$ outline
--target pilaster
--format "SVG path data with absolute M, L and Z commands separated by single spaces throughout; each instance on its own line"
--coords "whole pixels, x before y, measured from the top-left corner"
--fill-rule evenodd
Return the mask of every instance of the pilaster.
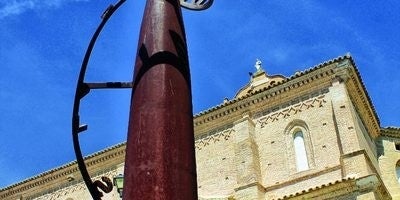
M 329 89 L 331 96 L 332 106 L 333 112 L 333 116 L 337 130 L 338 137 L 340 138 L 341 144 L 342 149 L 344 154 L 347 154 L 359 150 L 358 138 L 356 132 L 354 128 L 355 125 L 353 119 L 350 108 L 351 108 L 351 102 L 348 95 L 345 85 L 342 81 L 342 79 L 337 77 L 332 81 L 332 85 Z
M 242 119 L 236 121 L 235 126 L 236 133 L 235 142 L 235 160 L 237 175 L 237 184 L 238 186 L 235 190 L 235 199 L 252 199 L 256 200 L 260 199 L 264 199 L 264 188 L 260 184 L 261 176 L 258 146 L 255 140 L 255 124 L 252 120 L 249 113 L 247 113 L 242 115 Z

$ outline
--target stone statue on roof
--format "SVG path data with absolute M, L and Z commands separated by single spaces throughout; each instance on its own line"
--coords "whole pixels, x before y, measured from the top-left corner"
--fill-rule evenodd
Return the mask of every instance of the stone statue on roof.
M 255 67 L 257 71 L 255 72 L 259 72 L 262 71 L 262 67 L 261 64 L 262 66 L 262 61 L 260 59 L 256 59 Z

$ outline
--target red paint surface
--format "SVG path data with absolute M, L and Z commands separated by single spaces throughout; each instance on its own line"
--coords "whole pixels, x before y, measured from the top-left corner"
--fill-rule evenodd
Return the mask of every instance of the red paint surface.
M 141 76 L 139 72 L 144 67 L 142 59 L 138 55 L 135 66 L 135 79 L 134 92 L 132 96 L 125 164 L 124 179 L 123 199 L 127 200 L 140 199 L 148 200 L 153 199 L 159 199 L 184 200 L 197 199 L 197 190 L 192 110 L 190 80 L 189 73 L 183 73 L 180 69 L 184 68 L 189 71 L 188 66 L 175 66 L 168 64 L 158 64 L 146 69 Z M 186 49 L 184 31 L 179 22 L 182 20 L 179 4 L 179 0 L 147 0 L 139 41 L 139 47 L 146 46 L 149 57 L 158 52 L 170 52 L 178 56 L 176 46 L 171 38 L 170 31 L 176 32 L 185 43 L 182 48 Z

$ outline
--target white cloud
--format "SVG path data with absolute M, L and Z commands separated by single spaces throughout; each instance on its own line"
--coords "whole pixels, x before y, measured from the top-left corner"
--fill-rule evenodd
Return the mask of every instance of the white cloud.
M 87 0 L 1 0 L 0 3 L 0 19 L 2 19 L 9 16 L 21 14 L 22 13 L 29 10 L 40 9 L 58 8 L 59 7 L 63 4 L 71 2 L 89 1 Z

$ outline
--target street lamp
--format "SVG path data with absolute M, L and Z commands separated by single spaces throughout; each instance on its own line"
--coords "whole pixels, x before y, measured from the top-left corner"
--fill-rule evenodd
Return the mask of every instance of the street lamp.
M 122 174 L 118 174 L 120 175 L 114 177 L 113 179 L 113 183 L 115 187 L 116 185 L 117 191 L 122 199 L 123 187 L 124 176 Z
M 106 22 L 125 0 L 120 0 L 114 5 L 110 5 L 103 14 L 101 22 L 90 42 L 83 60 L 78 80 L 74 103 L 72 121 L 72 136 L 77 163 L 83 179 L 93 199 L 100 200 L 103 195 L 100 189 L 107 194 L 113 190 L 113 184 L 109 178 L 104 176 L 100 180 L 92 181 L 87 170 L 80 147 L 78 134 L 88 129 L 88 125 L 81 124 L 79 115 L 80 101 L 93 89 L 132 88 L 131 104 L 129 122 L 124 174 L 113 178 L 121 197 L 124 184 L 125 191 L 122 197 L 126 200 L 137 199 L 171 199 L 178 200 L 197 199 L 197 187 L 193 123 L 191 84 L 186 38 L 182 19 L 181 6 L 191 10 L 203 10 L 209 8 L 214 0 L 147 0 L 139 40 L 134 72 L 134 78 L 132 82 L 116 82 L 90 83 L 84 82 L 85 75 L 90 56 L 95 43 Z
M 211 6 L 213 0 L 147 0 L 141 26 L 133 79 L 131 102 L 124 172 L 124 188 L 123 200 L 130 200 L 143 199 L 150 200 L 154 199 L 193 200 L 198 198 L 194 137 L 191 85 L 189 63 L 185 31 L 182 17 L 181 6 L 194 10 L 202 10 Z

